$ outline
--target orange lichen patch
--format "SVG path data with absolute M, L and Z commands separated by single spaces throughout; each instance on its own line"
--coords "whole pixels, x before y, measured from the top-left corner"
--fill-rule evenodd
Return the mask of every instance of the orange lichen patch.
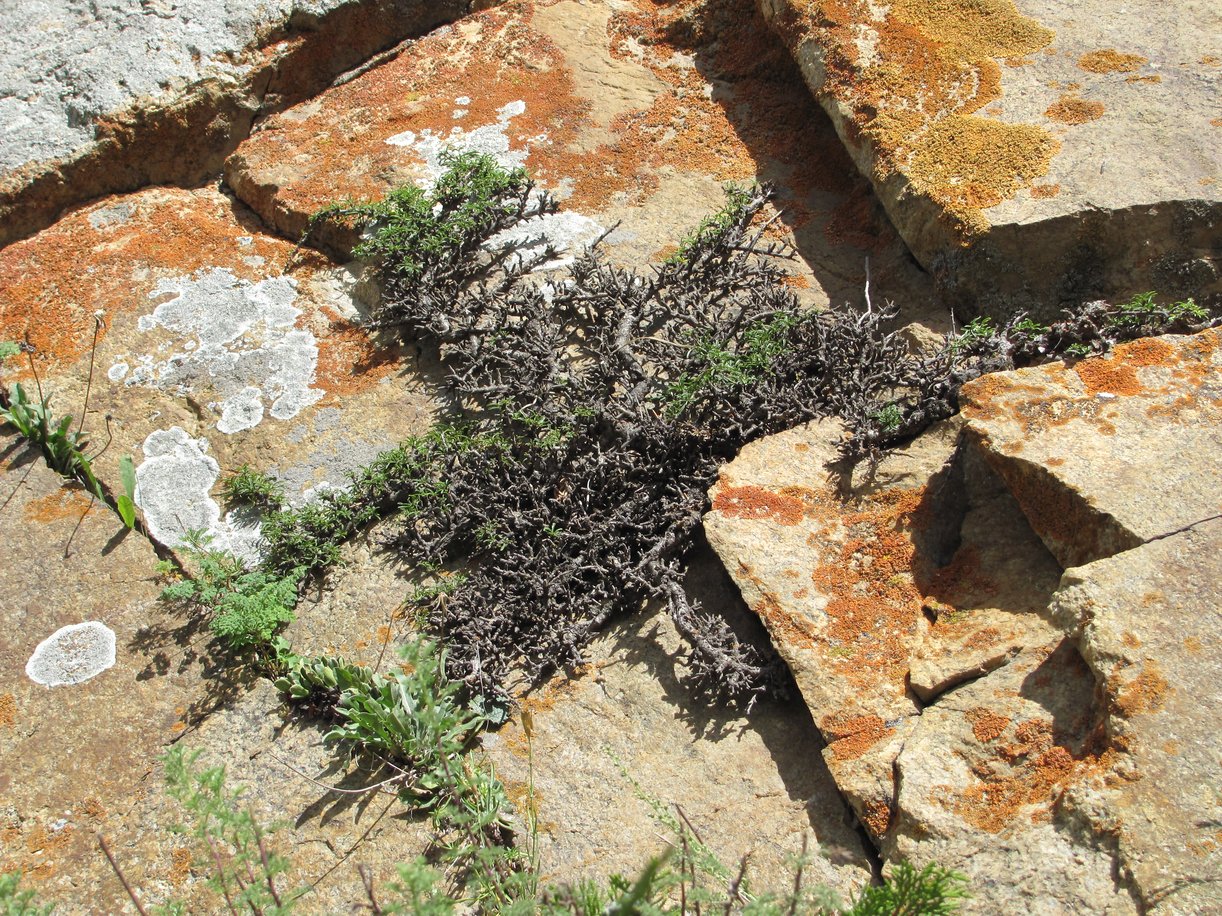
M 108 815 L 107 811 L 101 800 L 94 796 L 91 796 L 86 798 L 82 804 L 82 809 L 86 815 L 96 820 L 105 820 Z
M 51 832 L 41 824 L 37 824 L 25 835 L 24 842 L 26 855 L 24 863 L 18 864 L 18 870 L 28 875 L 41 880 L 49 877 L 55 873 L 55 866 L 71 844 L 75 829 L 70 825 Z
M 1093 100 L 1089 100 L 1071 95 L 1065 95 L 1060 98 L 1045 111 L 1045 115 L 1055 121 L 1072 125 L 1080 125 L 1097 119 L 1102 116 L 1105 110 L 1103 103 Z
M 93 502 L 84 489 L 77 485 L 65 484 L 49 494 L 32 500 L 24 508 L 23 513 L 27 521 L 49 523 L 69 518 L 77 519 L 90 509 Z
M 973 734 L 980 743 L 987 743 L 996 739 L 1002 735 L 1009 725 L 1011 720 L 984 707 L 977 707 L 970 710 L 965 714 L 972 727 Z
M 1176 358 L 1176 347 L 1166 341 L 1156 338 L 1142 338 L 1137 340 L 1118 345 L 1114 350 L 1115 358 L 1124 360 L 1128 364 L 1140 367 L 1167 365 Z
M 1017 68 L 1029 66 L 1035 63 L 1034 59 L 1027 57 L 1009 57 L 1004 60 L 1005 66 L 1013 68 Z
M 1201 641 L 1196 637 L 1190 636 L 1184 638 L 1183 643 L 1184 648 L 1190 655 L 1199 655 L 1204 650 Z
M 176 887 L 182 884 L 191 876 L 192 856 L 190 849 L 186 847 L 176 847 L 171 854 L 171 862 L 169 874 L 169 879 Z
M 920 575 L 917 583 L 923 596 L 923 603 L 932 603 L 941 609 L 935 626 L 942 628 L 955 625 L 954 610 L 967 607 L 981 607 L 1000 590 L 997 582 L 983 571 L 978 551 L 970 545 L 958 549 L 949 563 L 927 575 Z
M 773 637 L 774 642 L 788 646 L 795 646 L 809 649 L 817 645 L 818 640 L 808 621 L 785 612 L 775 594 L 765 591 L 761 599 L 752 606 L 752 610 L 760 619 Z M 749 571 L 740 563 L 740 570 L 750 577 Z M 762 587 L 762 583 L 756 578 L 756 583 Z
M 400 348 L 375 341 L 366 330 L 346 322 L 340 321 L 331 323 L 331 330 L 319 339 L 319 349 L 316 370 L 316 384 L 327 392 L 327 398 L 333 401 L 365 390 L 377 384 L 400 368 Z
M 1156 84 L 1161 83 L 1162 79 L 1161 75 L 1157 74 L 1149 75 L 1132 75 L 1125 78 L 1125 83 L 1145 83 Z
M 817 0 L 806 5 L 802 21 L 781 22 L 781 31 L 794 51 L 803 40 L 812 36 L 825 51 L 826 79 L 823 89 L 852 111 L 857 131 L 871 142 L 880 175 L 901 170 L 918 190 L 941 203 L 966 239 L 986 226 L 978 211 L 1010 197 L 1033 178 L 1045 175 L 1057 143 L 1041 127 L 1004 124 L 968 116 L 995 101 L 1001 94 L 1001 70 L 995 58 L 1022 59 L 1050 44 L 1054 33 L 1019 13 L 1011 0 L 896 0 L 879 21 L 863 0 Z M 861 60 L 858 49 L 861 30 L 878 35 L 874 50 L 879 61 L 871 66 Z
M 829 556 L 812 571 L 811 578 L 821 595 L 826 596 L 828 658 L 839 674 L 858 684 L 877 686 L 882 678 L 891 681 L 901 692 L 908 669 L 910 644 L 923 619 L 920 593 L 913 581 L 915 550 L 909 531 L 917 525 L 924 489 L 903 490 L 895 489 L 874 494 L 844 513 L 840 520 L 847 536 L 839 550 Z M 851 659 L 841 656 L 838 650 L 852 650 Z
M 1137 677 L 1115 690 L 1114 705 L 1118 712 L 1126 718 L 1139 714 L 1157 711 L 1162 708 L 1170 688 L 1167 680 L 1161 675 L 1157 661 L 1148 658 Z
M 1169 756 L 1178 756 L 1182 751 L 1182 743 L 1174 739 L 1170 739 L 1163 743 L 1163 752 Z
M 1141 55 L 1120 53 L 1112 49 L 1102 49 L 1082 55 L 1078 61 L 1078 66 L 1082 69 L 1091 73 L 1102 74 L 1117 72 L 1133 72 L 1149 61 Z
M 892 812 L 889 804 L 883 801 L 874 801 L 866 804 L 860 819 L 872 836 L 879 837 L 885 835 L 891 825 Z
M 942 119 L 929 129 L 924 140 L 914 153 L 906 170 L 916 187 L 925 192 L 964 220 L 964 225 L 979 223 L 981 217 L 972 216 L 973 212 L 999 204 L 1036 179 L 1047 174 L 1052 157 L 1059 150 L 1059 143 L 1041 128 L 1033 125 L 999 123 L 976 117 L 954 115 Z
M 1062 187 L 1058 184 L 1046 184 L 1044 185 L 1033 185 L 1029 188 L 1032 197 L 1038 199 L 1048 199 L 1059 195 Z
M 1025 397 L 1033 397 L 1042 400 L 1047 397 L 1047 389 L 1018 382 L 1005 373 L 989 373 L 962 386 L 960 397 L 961 410 L 967 420 L 977 419 L 985 421 L 998 418 L 1008 411 L 1007 402 L 1012 399 L 1018 401 Z
M 1025 808 L 1034 805 L 1049 805 L 1058 793 L 1077 773 L 1078 763 L 1066 748 L 1055 745 L 1021 765 L 1015 775 L 999 777 L 986 772 L 980 782 L 966 789 L 950 799 L 952 809 L 970 823 L 982 830 L 992 833 L 998 833 Z
M 1135 366 L 1123 361 L 1119 355 L 1115 358 L 1096 358 L 1084 360 L 1075 365 L 1074 369 L 1086 387 L 1087 393 L 1092 395 L 1101 392 L 1127 396 L 1138 395 L 1143 391 L 1143 387 L 1137 375 Z
M 1218 66 L 1222 61 L 1222 57 L 1214 55 L 1204 55 L 1199 60 L 1199 64 L 1206 66 Z
M 10 693 L 0 694 L 0 728 L 12 728 L 16 720 L 16 702 L 14 696 Z
M 719 487 L 713 498 L 713 509 L 729 517 L 753 519 L 768 519 L 784 526 L 797 525 L 805 515 L 806 507 L 803 501 L 794 497 L 770 491 L 757 486 Z
M 839 761 L 857 759 L 889 734 L 889 730 L 884 722 L 877 714 L 853 717 L 835 716 L 826 717 L 820 724 L 820 728 L 832 751 L 834 760 Z
M 1133 649 L 1140 648 L 1141 642 L 1139 638 L 1134 634 L 1126 630 L 1122 635 L 1121 640 L 1123 645 L 1128 648 Z
M 1211 126 L 1222 127 L 1222 118 L 1215 118 L 1210 121 Z
M 103 309 L 107 316 L 99 338 L 104 338 L 117 316 L 153 308 L 147 296 L 160 277 L 186 275 L 205 267 L 224 266 L 241 279 L 262 280 L 268 273 L 256 263 L 281 264 L 287 258 L 293 244 L 255 232 L 235 215 L 232 201 L 214 190 L 149 189 L 132 195 L 111 197 L 74 211 L 43 232 L 0 250 L 0 340 L 28 340 L 37 348 L 39 360 L 52 366 L 70 363 L 87 351 L 93 339 L 95 310 Z M 23 362 L 12 361 L 10 371 L 23 369 Z

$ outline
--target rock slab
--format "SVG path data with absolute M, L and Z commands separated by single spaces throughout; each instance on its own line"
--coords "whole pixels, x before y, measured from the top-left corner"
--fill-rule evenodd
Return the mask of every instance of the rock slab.
M 917 260 L 936 275 L 951 303 L 967 314 L 1027 311 L 1055 318 L 1062 307 L 1101 297 L 1121 297 L 1152 289 L 1169 296 L 1216 300 L 1222 293 L 1222 253 L 1217 242 L 1222 200 L 1216 100 L 1222 92 L 1222 70 L 1214 41 L 1222 25 L 1217 5 L 1203 0 L 1168 5 L 1147 0 L 1127 4 L 1121 14 L 1109 3 L 1068 4 L 1057 0 L 904 0 L 887 4 L 864 0 L 760 0 L 760 7 L 799 63 L 808 82 Z

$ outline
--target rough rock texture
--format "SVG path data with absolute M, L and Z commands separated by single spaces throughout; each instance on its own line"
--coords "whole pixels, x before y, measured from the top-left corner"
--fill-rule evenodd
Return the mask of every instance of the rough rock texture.
M 1081 565 L 1165 535 L 1222 512 L 1218 496 L 1222 481 L 1218 456 L 1222 451 L 1222 335 L 1215 329 L 1189 337 L 1148 338 L 1122 345 L 1105 357 L 986 376 L 964 387 L 961 398 L 969 434 L 978 441 L 988 461 L 1005 481 L 1033 527 L 1064 567 Z
M 72 0 L 40 0 L 3 6 L 0 21 L 0 123 L 5 124 L 0 159 L 0 246 L 49 224 L 63 208 L 89 198 L 154 183 L 198 183 L 215 173 L 226 155 L 248 134 L 256 118 L 320 91 L 338 74 L 405 38 L 467 13 L 469 0 L 391 2 L 387 0 L 235 0 L 187 4 L 166 0 L 113 0 L 104 4 Z
M 1220 448 L 1217 331 L 1138 340 L 1100 358 L 986 376 L 964 387 L 962 435 L 948 465 L 956 424 L 935 428 L 883 462 L 871 487 L 830 484 L 840 427 L 825 421 L 753 443 L 722 471 L 706 521 L 707 535 L 789 665 L 826 740 L 829 771 L 889 861 L 934 862 L 966 872 L 974 895 L 966 912 L 1007 912 L 1019 898 L 1036 913 L 1213 912 L 1222 902 L 1216 868 L 1218 802 L 1209 788 L 1219 751 L 1214 703 L 1220 662 L 1210 640 L 1218 625 Z
M 923 704 L 955 684 L 1004 664 L 1026 647 L 1044 645 L 1059 634 L 1040 616 L 1060 572 L 986 466 L 969 455 L 953 459 L 959 426 L 948 422 L 917 440 L 912 448 L 885 459 L 872 481 L 846 484 L 828 474 L 841 433 L 838 423 L 824 420 L 748 445 L 721 473 L 705 523 L 707 536 L 792 670 L 804 698 L 830 747 L 823 753 L 833 776 L 874 838 L 883 838 L 890 828 L 895 792 L 893 764 L 912 733 Z
M 811 99 L 795 67 L 748 0 L 610 3 L 544 0 L 508 3 L 433 32 L 382 65 L 265 121 L 226 163 L 226 181 L 270 226 L 296 239 L 315 210 L 346 198 L 377 199 L 399 184 L 436 178 L 442 144 L 492 153 L 506 165 L 521 165 L 560 201 L 564 211 L 540 230 L 570 249 L 592 240 L 601 227 L 619 226 L 607 244 L 613 257 L 638 266 L 670 253 L 686 231 L 722 204 L 721 184 L 766 179 L 777 183 L 782 216 L 773 231 L 795 242 L 800 258 L 791 263 L 804 296 L 814 305 L 860 300 L 867 255 L 875 292 L 917 312 L 930 306 L 929 284 L 885 222 L 868 185 L 855 171 L 831 125 Z M 345 252 L 354 239 L 321 235 L 318 241 L 333 252 Z
M 1216 101 L 1222 89 L 1222 71 L 1213 41 L 1222 25 L 1216 5 L 1203 0 L 1169 5 L 1148 0 L 1127 4 L 1124 10 L 1048 0 L 987 0 L 983 2 L 909 0 L 887 4 L 858 0 L 759 0 L 764 14 L 786 42 L 864 175 L 870 178 L 894 225 L 921 264 L 935 274 L 950 301 L 967 313 L 1026 310 L 1054 317 L 1061 306 L 1155 289 L 1168 296 L 1216 299 L 1222 294 L 1222 255 L 1217 242 L 1222 209 Z
M 1061 622 L 1078 636 L 1083 655 L 1107 701 L 1106 735 L 1120 757 L 1109 771 L 1073 788 L 1067 805 L 1118 843 L 1120 865 L 1147 913 L 1180 914 L 1215 912 L 1222 906 L 1222 860 L 1217 827 L 1222 819 L 1222 801 L 1217 792 L 1217 765 L 1222 753 L 1222 718 L 1216 698 L 1222 670 L 1216 639 L 1222 622 L 1222 521 L 1209 521 L 1120 555 L 1068 571 L 1053 606 Z
M 293 245 L 265 233 L 246 208 L 215 190 L 151 189 L 108 199 L 77 210 L 46 231 L 0 251 L 0 340 L 28 340 L 36 349 L 34 361 L 57 414 L 79 414 L 93 358 L 94 368 L 86 428 L 98 448 L 110 438 L 111 445 L 96 462 L 96 471 L 110 486 L 118 486 L 118 459 L 129 454 L 140 468 L 137 498 L 154 537 L 172 547 L 189 527 L 209 528 L 221 545 L 246 553 L 257 534 L 249 519 L 227 519 L 215 493 L 222 477 L 245 462 L 280 477 L 291 501 L 301 502 L 318 486 L 343 486 L 346 473 L 432 422 L 428 363 L 359 327 L 363 307 L 358 277 L 313 255 L 290 262 Z M 24 358 L 6 361 L 5 380 L 34 384 Z M 95 351 L 93 312 L 104 311 Z
M 829 885 L 847 899 L 871 878 L 864 840 L 818 755 L 823 743 L 801 703 L 765 702 L 745 717 L 695 703 L 678 680 L 681 644 L 666 616 L 642 615 L 615 625 L 590 647 L 590 666 L 577 679 L 556 681 L 522 701 L 531 716 L 533 733 L 529 747 L 519 717 L 486 741 L 487 752 L 523 815 L 528 808 L 532 772 L 545 880 L 604 879 L 613 873 L 633 874 L 673 836 L 654 808 L 673 818 L 678 807 L 723 862 L 734 863 L 749 851 L 751 885 L 759 891 L 787 886 L 793 878 L 789 863 L 806 833 L 813 856 L 805 876 L 812 882 Z M 713 561 L 705 591 L 725 604 L 724 576 Z
M 94 833 L 127 816 L 158 753 L 182 732 L 192 707 L 208 693 L 200 673 L 208 653 L 190 626 L 161 611 L 152 572 L 156 557 L 145 539 L 125 531 L 118 517 L 49 470 L 40 457 L 6 432 L 0 435 L 0 539 L 4 547 L 4 587 L 0 599 L 0 826 L 0 872 L 21 870 L 47 899 L 81 902 L 86 887 L 98 911 L 118 912 L 123 889 L 106 879 L 108 868 L 97 853 Z M 27 677 L 25 666 L 39 643 L 64 626 L 95 620 L 114 632 L 116 664 L 81 684 L 45 687 Z

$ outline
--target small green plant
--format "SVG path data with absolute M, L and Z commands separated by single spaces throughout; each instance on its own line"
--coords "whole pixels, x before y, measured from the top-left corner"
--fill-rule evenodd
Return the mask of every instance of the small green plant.
M 122 490 L 116 497 L 116 510 L 127 529 L 133 529 L 136 522 L 136 506 L 134 501 L 136 485 L 136 475 L 133 461 L 130 456 L 125 455 L 119 461 Z
M 161 594 L 162 600 L 188 603 L 208 613 L 210 630 L 236 652 L 252 652 L 259 658 L 268 659 L 275 635 L 283 626 L 293 620 L 299 582 L 305 572 L 300 567 L 283 574 L 277 574 L 258 569 L 249 571 L 242 561 L 228 553 L 210 548 L 211 537 L 201 532 L 188 532 L 184 553 L 194 568 L 194 572 L 167 586 Z
M 246 505 L 265 511 L 279 510 L 284 502 L 284 489 L 282 483 L 266 473 L 253 468 L 248 464 L 244 463 L 226 478 L 222 485 L 221 494 L 227 503 Z
M 105 501 L 105 495 L 100 482 L 94 474 L 90 460 L 85 454 L 89 437 L 79 430 L 71 429 L 74 418 L 70 414 L 57 419 L 50 408 L 51 396 L 47 395 L 37 400 L 31 399 L 21 384 L 16 382 L 9 397 L 8 407 L 0 408 L 0 421 L 12 424 L 19 433 L 42 451 L 50 467 L 62 475 L 80 481 L 91 494 Z
M 1088 344 L 1079 342 L 1066 347 L 1065 352 L 1068 355 L 1077 358 L 1086 358 L 1091 356 L 1094 352 L 1093 348 Z
M 0 873 L 0 916 L 49 916 L 54 908 L 52 905 L 38 905 L 35 901 L 35 892 L 31 890 L 20 890 L 21 873 Z
M 985 316 L 980 316 L 973 319 L 956 335 L 948 342 L 952 353 L 968 352 L 995 338 L 998 333 L 992 318 Z
M 1127 302 L 1118 306 L 1115 312 L 1107 320 L 1109 327 L 1127 331 L 1133 331 L 1167 325 L 1186 324 L 1204 321 L 1209 317 L 1207 311 L 1198 305 L 1191 298 L 1165 306 L 1159 306 L 1155 300 L 1156 294 L 1152 291 L 1135 295 Z
M 0 363 L 7 359 L 17 356 L 21 351 L 20 345 L 14 342 L 8 341 L 0 341 Z
M 898 431 L 903 423 L 904 418 L 902 409 L 898 403 L 891 402 L 872 414 L 871 418 L 878 426 L 881 431 L 888 434 Z
M 296 901 L 307 889 L 286 892 L 277 886 L 278 880 L 289 868 L 289 861 L 270 848 L 269 840 L 274 832 L 260 825 L 250 808 L 241 804 L 241 790 L 231 790 L 225 786 L 225 768 L 220 766 L 203 769 L 196 768 L 198 753 L 188 754 L 179 746 L 168 751 L 164 758 L 167 793 L 183 806 L 192 821 L 190 828 L 179 828 L 194 838 L 203 853 L 201 857 L 209 875 L 207 885 L 222 898 L 226 910 L 232 914 L 249 913 L 278 916 L 292 912 Z M 165 914 L 189 912 L 183 904 L 172 904 L 160 911 Z
M 693 231 L 683 238 L 677 249 L 664 263 L 674 266 L 684 264 L 695 252 L 707 247 L 709 242 L 723 234 L 746 217 L 752 201 L 752 189 L 727 183 L 724 187 L 726 203 L 719 211 L 703 219 Z
M 1048 333 L 1050 329 L 1049 326 L 1041 324 L 1027 317 L 1023 317 L 1010 326 L 1010 332 L 1030 338 L 1037 338 Z

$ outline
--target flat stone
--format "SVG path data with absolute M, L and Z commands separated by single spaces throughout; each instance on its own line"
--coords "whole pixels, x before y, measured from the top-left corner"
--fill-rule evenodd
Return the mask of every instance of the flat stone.
M 759 0 L 765 15 L 792 52 L 808 82 L 917 260 L 935 275 L 950 303 L 968 313 L 1026 311 L 1057 318 L 1061 308 L 1097 298 L 1122 298 L 1153 288 L 1167 296 L 1217 300 L 1222 290 L 1216 227 L 1222 210 L 1216 111 L 1222 80 L 1214 39 L 1221 25 L 1216 5 L 1202 0 L 1170 5 L 1146 1 L 1127 4 L 1121 16 L 1108 4 L 1070 4 L 1053 0 L 989 0 L 985 2 Z M 1149 168 L 1152 136 L 1162 165 Z
M 821 421 L 749 444 L 721 472 L 705 522 L 706 534 L 750 606 L 761 617 L 829 746 L 823 753 L 834 779 L 874 838 L 883 843 L 892 826 L 896 786 L 894 764 L 930 706 L 952 687 L 1013 662 L 1024 652 L 1059 642 L 1063 635 L 1049 618 L 1046 607 L 1062 573 L 1000 481 L 978 454 L 957 447 L 958 420 L 939 425 L 881 463 L 873 479 L 852 484 L 828 477 L 842 431 L 835 421 Z
M 1166 535 L 1222 511 L 1217 495 L 1222 486 L 1222 358 L 1218 349 L 1222 334 L 1216 328 L 1193 336 L 1144 339 L 1121 345 L 1105 357 L 989 375 L 965 385 L 960 396 L 968 434 L 1010 489 L 1034 529 L 1063 567 L 1079 566 Z
M 906 687 L 910 650 L 928 626 L 915 580 L 913 533 L 924 499 L 954 451 L 957 429 L 953 422 L 922 438 L 910 452 L 884 460 L 872 482 L 845 490 L 828 474 L 843 430 L 837 421 L 818 421 L 749 444 L 723 469 L 711 493 L 712 509 L 704 518 L 705 533 L 748 604 L 763 620 L 779 653 L 788 664 L 817 726 L 830 746 L 823 753 L 835 780 L 874 835 L 886 833 L 892 793 L 891 766 L 912 717 L 921 709 Z
M 756 894 L 792 885 L 791 859 L 807 836 L 811 857 L 804 880 L 829 886 L 847 900 L 870 880 L 870 868 L 861 837 L 826 768 L 818 761 L 822 740 L 801 703 L 763 702 L 747 715 L 709 708 L 693 699 L 679 680 L 682 644 L 666 616 L 640 615 L 614 625 L 588 648 L 589 666 L 574 680 L 558 680 L 521 700 L 531 719 L 532 737 L 528 740 L 519 715 L 484 743 L 525 822 L 533 800 L 539 823 L 538 842 L 544 882 L 602 881 L 612 874 L 636 875 L 649 857 L 662 851 L 675 834 L 665 821 L 682 813 L 723 863 L 732 868 L 749 852 L 749 882 Z
M 1216 699 L 1222 666 L 1216 637 L 1222 622 L 1222 521 L 1203 522 L 1174 535 L 1067 572 L 1052 608 L 1077 638 L 1106 704 L 1105 732 L 1118 758 L 1108 772 L 1074 788 L 1068 803 L 1096 830 L 1116 838 L 1120 865 L 1144 911 L 1159 914 L 1205 913 L 1222 909 L 1222 862 L 1218 854 L 1218 824 L 1222 817 L 1222 801 L 1215 790 L 1218 759 L 1222 756 L 1222 719 Z
M 473 15 L 406 46 L 391 60 L 267 120 L 226 162 L 225 180 L 270 226 L 296 240 L 314 212 L 337 201 L 379 199 L 399 185 L 434 181 L 444 148 L 488 151 L 506 166 L 522 166 L 561 202 L 561 214 L 534 228 L 573 254 L 606 227 L 618 226 L 606 243 L 608 253 L 619 262 L 640 266 L 672 253 L 685 232 L 721 205 L 723 183 L 771 180 L 778 188 L 776 236 L 794 241 L 801 257 L 788 262 L 803 300 L 815 306 L 860 299 L 867 255 L 874 289 L 917 312 L 931 311 L 928 282 L 886 225 L 864 179 L 856 173 L 830 123 L 810 97 L 792 61 L 767 28 L 750 0 L 637 4 L 545 0 L 529 4 L 509 4 Z M 351 233 L 319 231 L 315 242 L 333 253 L 346 253 L 355 241 Z
M 218 170 L 225 156 L 248 134 L 257 116 L 296 102 L 323 89 L 334 77 L 402 39 L 463 15 L 470 9 L 467 0 L 395 2 L 388 0 L 233 0 L 185 5 L 168 0 L 116 0 L 103 4 L 69 0 L 38 0 L 6 5 L 0 15 L 0 122 L 6 126 L 0 159 L 0 247 L 50 223 L 63 208 L 91 198 L 156 183 L 199 183 Z
M 1026 649 L 1005 667 L 944 695 L 922 712 L 896 760 L 898 790 L 893 826 L 883 850 L 889 861 L 907 861 L 919 868 L 932 862 L 967 874 L 971 895 L 962 912 L 987 914 L 1011 911 L 1019 899 L 1031 913 L 1140 913 L 1124 882 L 1117 880 L 1113 850 L 1106 839 L 1081 830 L 1059 810 L 1062 793 L 1107 768 L 1109 759 L 1098 726 L 1100 715 L 1094 704 L 1094 679 L 1070 639 Z
M 82 889 L 88 886 L 91 905 L 105 912 L 119 912 L 124 896 L 97 849 L 94 833 L 127 816 L 156 756 L 182 733 L 193 710 L 206 694 L 202 673 L 209 660 L 205 642 L 190 621 L 177 617 L 156 601 L 160 590 L 153 573 L 157 557 L 144 537 L 125 530 L 117 515 L 48 468 L 42 458 L 6 431 L 0 434 L 0 539 L 4 547 L 4 592 L 0 599 L 0 833 L 0 871 L 23 871 L 25 886 L 36 889 L 41 903 L 56 902 L 64 913 L 82 905 Z M 108 636 L 111 665 L 78 668 L 89 648 L 79 637 L 102 632 Z M 77 628 L 67 671 L 40 643 L 69 628 Z M 60 676 L 74 671 L 85 679 Z
M 96 448 L 111 443 L 94 462 L 97 474 L 114 489 L 120 485 L 118 462 L 125 454 L 138 464 L 137 502 L 154 537 L 175 547 L 186 529 L 202 527 L 214 534 L 216 545 L 247 553 L 258 535 L 252 520 L 229 519 L 215 494 L 224 475 L 246 462 L 281 479 L 291 502 L 301 503 L 320 487 L 344 487 L 347 473 L 431 424 L 434 413 L 429 391 L 431 363 L 362 328 L 364 302 L 360 276 L 312 253 L 293 261 L 293 245 L 266 233 L 245 207 L 215 190 L 150 189 L 136 194 L 105 199 L 76 211 L 42 233 L 0 250 L 0 340 L 27 340 L 34 345 L 41 383 L 57 414 L 79 414 L 89 387 L 89 411 L 84 425 Z M 24 358 L 6 362 L 6 378 L 36 388 Z M 102 322 L 94 343 L 95 312 Z

